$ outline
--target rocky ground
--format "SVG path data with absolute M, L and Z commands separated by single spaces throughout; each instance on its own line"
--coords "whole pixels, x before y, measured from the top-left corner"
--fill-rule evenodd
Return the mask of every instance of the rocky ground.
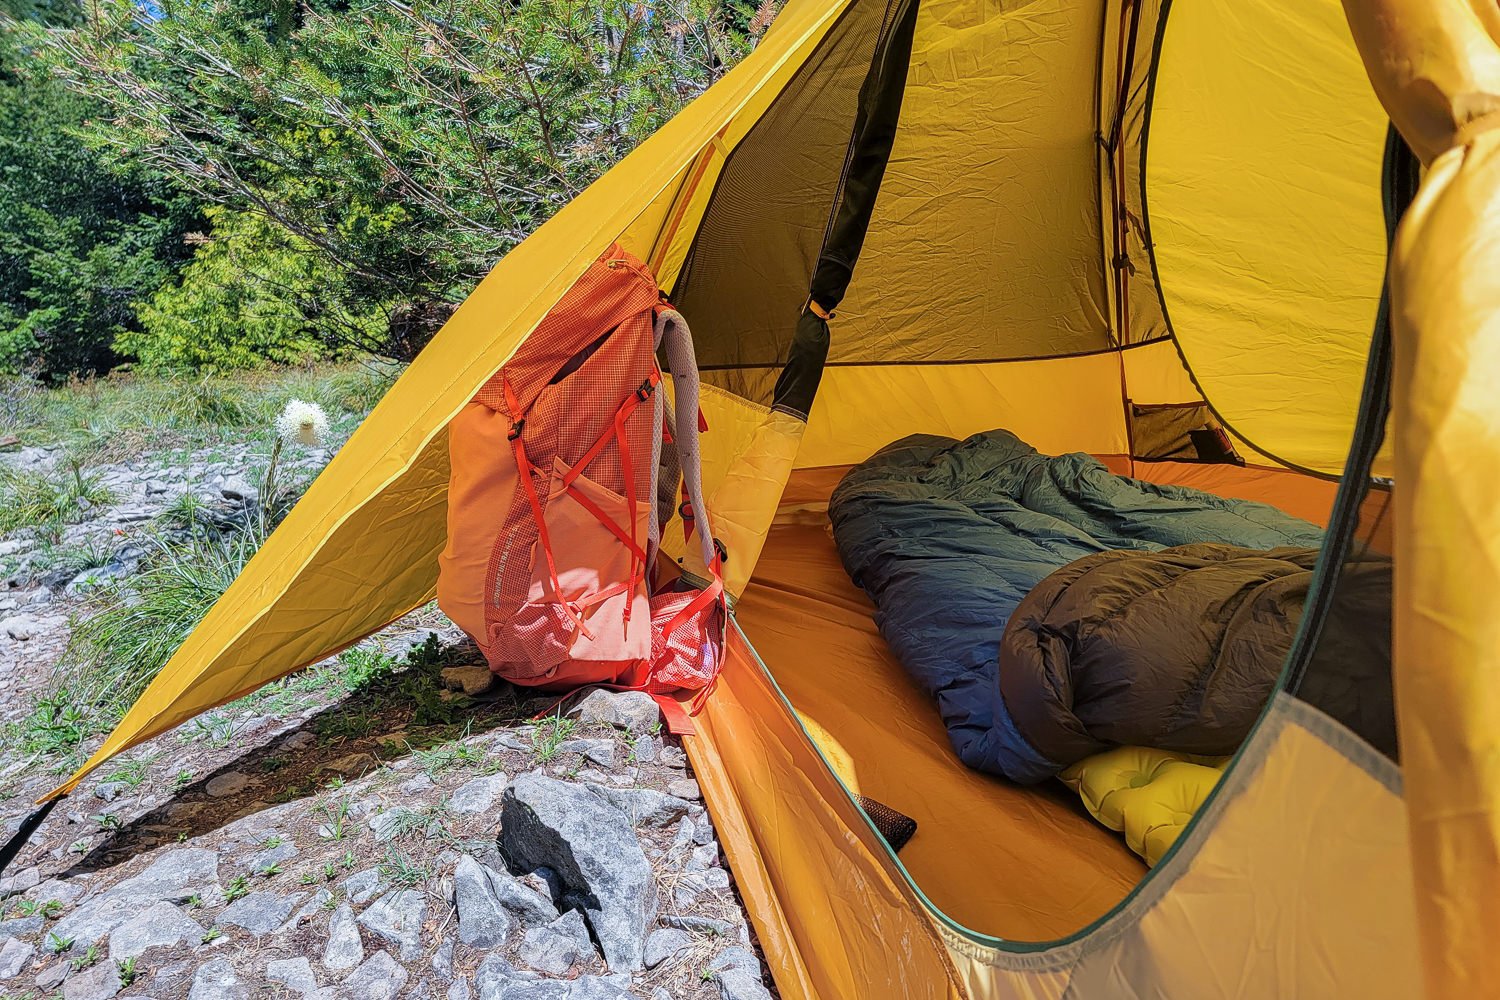
M 774 994 L 679 741 L 662 731 L 655 705 L 642 695 L 595 692 L 564 707 L 491 681 L 472 646 L 430 608 L 348 652 L 158 737 L 101 768 L 56 809 L 0 882 L 0 996 L 7 1000 L 135 998 L 210 1000 L 282 997 L 480 1000 L 605 1000 L 622 997 L 757 1000 Z M 255 487 L 244 479 L 248 458 L 220 451 L 162 462 L 147 458 L 86 471 L 109 482 L 113 501 L 68 530 L 73 546 L 99 544 L 100 566 L 47 568 L 45 547 L 31 540 L 3 550 L 13 583 L 0 600 L 0 682 L 5 716 L 24 717 L 45 685 L 74 615 L 87 608 L 98 577 L 134 573 L 167 509 L 189 492 L 223 518 L 252 508 Z M 7 836 L 70 763 L 22 756 L 0 747 L 0 831 Z M 56 463 L 57 457 L 35 450 L 0 456 L 10 462 Z M 326 457 L 307 453 L 291 459 L 310 471 Z

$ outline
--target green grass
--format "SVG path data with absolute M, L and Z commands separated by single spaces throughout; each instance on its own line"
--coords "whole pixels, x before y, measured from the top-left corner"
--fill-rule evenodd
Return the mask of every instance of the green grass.
M 576 720 L 550 717 L 540 721 L 532 735 L 533 749 L 533 756 L 537 763 L 548 763 L 557 757 L 561 745 L 576 727 Z
M 246 429 L 266 429 L 291 397 L 320 403 L 330 414 L 333 435 L 346 435 L 392 384 L 400 369 L 384 363 L 351 363 L 245 372 L 219 377 L 165 377 L 125 373 L 48 389 L 22 378 L 0 378 L 0 412 L 9 428 L 27 445 L 64 446 L 86 464 L 121 460 L 172 447 L 199 447 L 227 441 L 242 442 Z
M 114 499 L 113 493 L 102 485 L 97 477 L 85 476 L 76 464 L 67 469 L 47 473 L 7 469 L 0 469 L 0 534 L 7 534 L 24 529 L 40 529 L 44 537 L 60 540 L 61 526 L 82 520 L 92 507 L 109 505 Z
M 161 546 L 155 559 L 130 582 L 110 587 L 107 602 L 101 611 L 78 622 L 56 671 L 60 682 L 79 703 L 114 720 L 120 718 L 234 579 L 257 548 L 260 538 L 248 534 L 224 540 L 200 537 L 183 547 Z
M 379 870 L 386 880 L 395 885 L 407 888 L 417 887 L 425 883 L 431 876 L 430 869 L 414 860 L 408 855 L 393 846 L 387 848 L 385 860 L 380 863 Z

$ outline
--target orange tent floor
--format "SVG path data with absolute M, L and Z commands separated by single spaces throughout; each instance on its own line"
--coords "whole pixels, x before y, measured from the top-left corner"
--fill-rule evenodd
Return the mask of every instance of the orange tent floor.
M 917 833 L 898 855 L 919 889 L 942 911 L 972 930 L 1012 940 L 1044 941 L 1066 936 L 1106 913 L 1131 890 L 1145 872 L 1145 865 L 1127 849 L 1121 836 L 1097 824 L 1060 782 L 1029 788 L 965 768 L 954 754 L 934 702 L 909 679 L 876 630 L 871 601 L 849 581 L 839 561 L 826 517 L 806 516 L 815 523 L 779 524 L 773 528 L 750 584 L 737 605 L 738 622 L 794 708 L 835 740 L 848 759 L 850 791 L 867 795 L 917 820 Z

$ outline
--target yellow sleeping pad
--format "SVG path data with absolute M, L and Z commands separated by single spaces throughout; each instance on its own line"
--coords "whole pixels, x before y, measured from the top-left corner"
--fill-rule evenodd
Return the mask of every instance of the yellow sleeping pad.
M 1187 755 L 1143 747 L 1121 747 L 1086 758 L 1063 771 L 1059 777 L 1080 795 L 1087 810 L 1103 825 L 1125 834 L 1127 845 L 1152 867 L 1166 853 L 1217 783 L 1229 758 Z

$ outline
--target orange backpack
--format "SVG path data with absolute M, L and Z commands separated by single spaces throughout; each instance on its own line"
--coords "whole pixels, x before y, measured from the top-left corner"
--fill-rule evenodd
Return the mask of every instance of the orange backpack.
M 585 274 L 450 425 L 449 538 L 439 566 L 438 601 L 444 612 L 477 642 L 493 671 L 516 684 L 554 688 L 594 684 L 641 689 L 662 697 L 682 691 L 707 691 L 718 673 L 725 621 L 720 545 L 713 539 L 702 494 L 699 454 L 698 376 L 687 323 L 665 300 L 645 264 L 613 245 Z M 676 502 L 679 467 L 684 530 L 702 524 L 699 541 L 712 580 L 700 590 L 658 567 L 660 531 Z M 675 417 L 660 387 L 659 348 L 674 378 Z

